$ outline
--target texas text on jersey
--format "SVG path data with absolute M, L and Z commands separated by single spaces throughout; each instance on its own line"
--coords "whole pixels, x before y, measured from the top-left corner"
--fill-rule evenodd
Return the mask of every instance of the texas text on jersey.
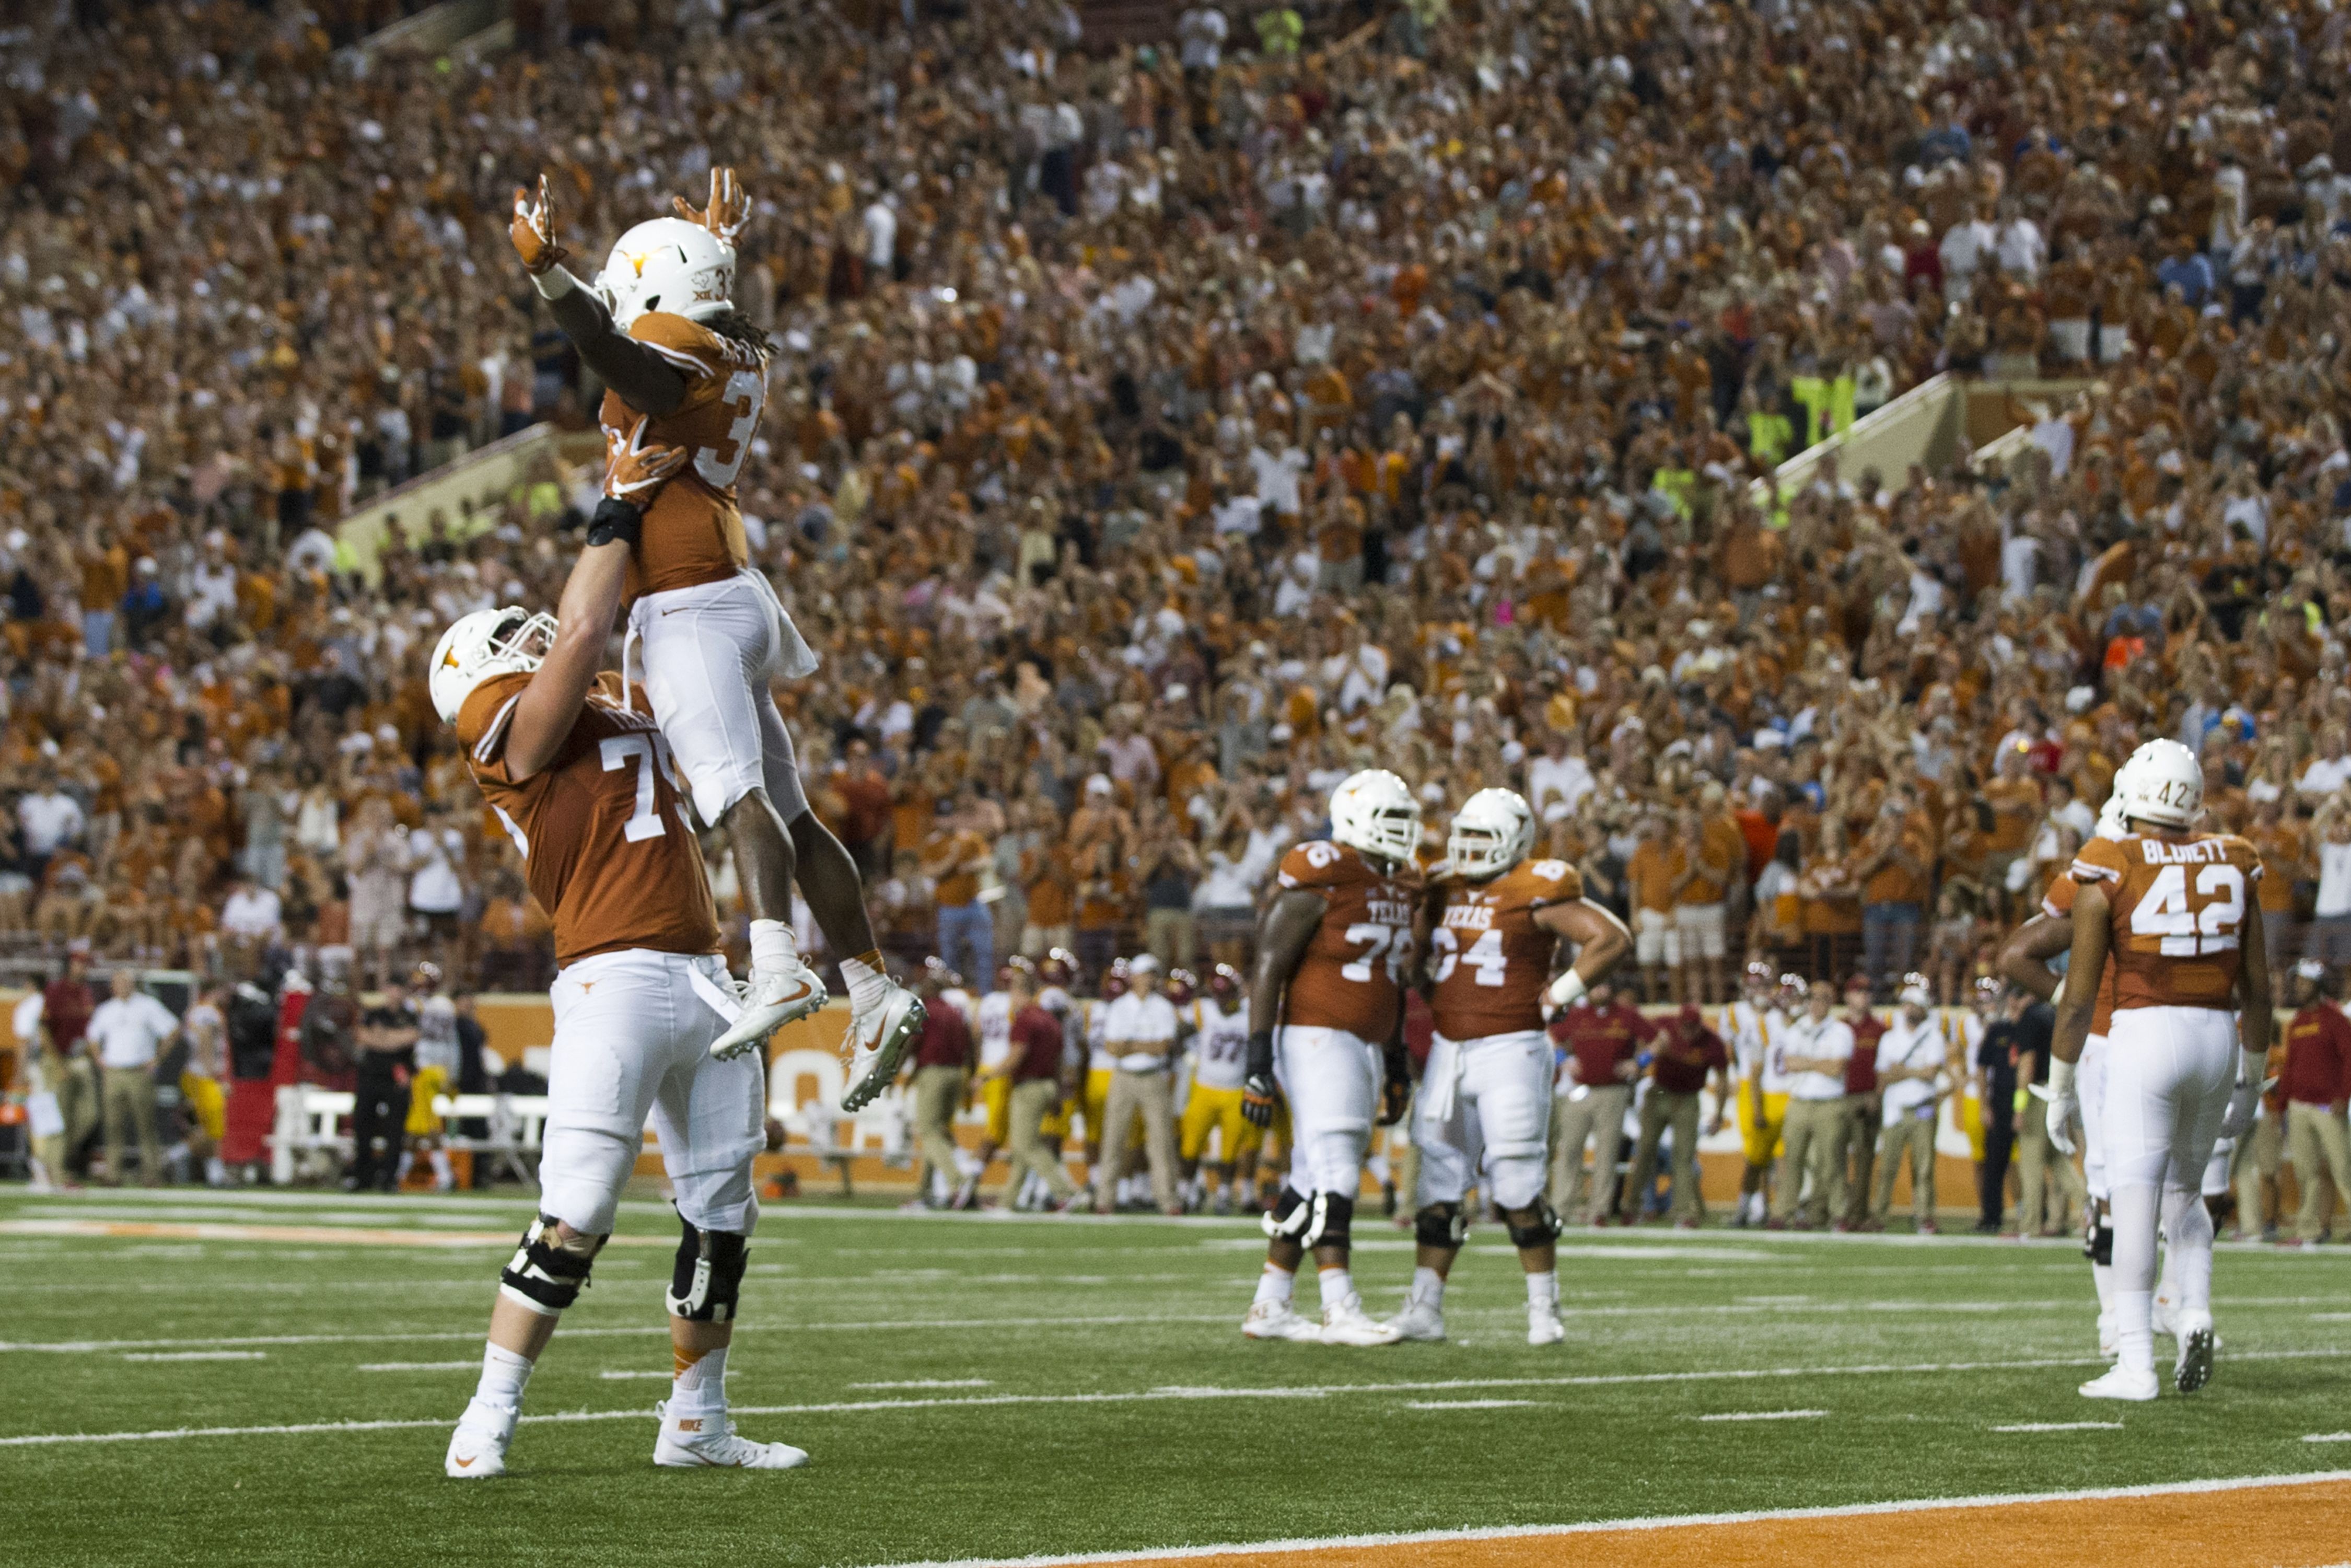
M 1327 907 L 1288 986 L 1282 1018 L 1285 1025 L 1340 1030 L 1374 1043 L 1388 1040 L 1401 1015 L 1401 979 L 1410 949 L 1415 891 L 1405 873 L 1385 873 L 1355 849 L 1323 840 L 1296 845 L 1286 853 L 1278 871 L 1280 887 L 1317 893 Z
M 766 363 L 759 352 L 682 316 L 650 310 L 632 322 L 627 336 L 654 350 L 687 383 L 684 400 L 673 413 L 650 419 L 644 438 L 651 444 L 688 449 L 691 461 L 661 491 L 643 515 L 642 540 L 632 551 L 623 597 L 631 601 L 643 595 L 715 581 L 731 576 L 749 559 L 737 495 L 737 481 L 760 423 L 766 394 Z M 622 441 L 638 423 L 639 414 L 608 390 L 599 414 L 608 444 Z
M 2074 881 L 2104 886 L 2111 912 L 2116 1010 L 2160 1007 L 2229 1009 L 2241 967 L 2241 933 L 2262 868 L 2259 854 L 2247 841 L 2234 835 L 2209 834 L 2183 841 L 2134 835 L 2118 841 L 2093 840 L 2083 847 L 2071 870 Z
M 2117 967 L 2111 952 L 2099 982 L 2089 1034 L 2101 1038 L 2109 1035 L 2116 1001 Z M 2081 884 L 2072 874 L 2054 878 L 2044 896 L 2042 912 L 2053 919 L 2070 920 L 2075 892 Z
M 509 782 L 503 750 L 508 724 L 531 674 L 518 671 L 486 680 L 466 696 L 457 717 L 457 731 L 475 782 L 524 856 L 529 890 L 552 918 L 559 966 L 596 954 L 634 947 L 692 956 L 719 949 L 716 914 L 698 849 L 669 769 L 667 750 L 651 717 L 624 706 L 617 676 L 601 675 L 553 760 L 519 784 Z
M 1542 1028 L 1541 1003 L 1559 938 L 1535 922 L 1536 910 L 1583 897 L 1581 874 L 1564 861 L 1529 861 L 1484 883 L 1447 879 L 1434 888 L 1429 961 L 1434 988 L 1429 998 L 1437 1032 L 1453 1040 L 1465 1040 Z

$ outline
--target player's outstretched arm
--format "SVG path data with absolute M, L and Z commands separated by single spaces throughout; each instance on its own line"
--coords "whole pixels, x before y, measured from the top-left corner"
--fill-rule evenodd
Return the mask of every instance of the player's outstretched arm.
M 1606 977 L 1631 949 L 1630 934 L 1610 911 L 1586 897 L 1542 906 L 1535 911 L 1532 917 L 1539 927 L 1576 945 L 1580 951 L 1573 967 L 1552 983 L 1547 997 L 1553 1008 L 1570 1007 L 1593 985 Z
M 562 265 L 569 253 L 559 242 L 548 180 L 541 175 L 535 193 L 517 186 L 509 227 L 510 239 L 535 287 L 581 358 L 633 411 L 658 417 L 676 411 L 689 391 L 685 378 L 656 351 L 617 330 L 604 303 Z
M 605 648 L 620 607 L 630 553 L 642 528 L 642 509 L 684 462 L 685 449 L 644 445 L 647 421 L 640 420 L 627 442 L 616 448 L 608 465 L 604 497 L 589 530 L 588 542 L 569 578 L 559 603 L 554 641 L 517 704 L 504 748 L 509 779 L 517 783 L 536 774 L 553 759 L 568 737 L 602 664 Z
M 2002 980 L 2046 1002 L 2055 998 L 2060 978 L 2047 967 L 2047 962 L 2068 950 L 2073 936 L 2068 923 L 2044 914 L 2036 914 L 2010 936 L 1999 953 L 1997 967 Z

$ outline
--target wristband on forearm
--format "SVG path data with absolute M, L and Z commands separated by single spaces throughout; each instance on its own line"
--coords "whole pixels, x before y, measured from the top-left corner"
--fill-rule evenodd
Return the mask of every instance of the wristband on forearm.
M 1250 1033 L 1248 1041 L 1245 1071 L 1247 1075 L 1270 1077 L 1272 1071 L 1274 1051 L 1273 1033 L 1270 1030 L 1255 1030 Z
M 634 548 L 641 540 L 643 512 L 634 503 L 608 496 L 601 500 L 590 524 L 585 541 L 591 547 L 619 541 Z
M 559 263 L 542 272 L 530 274 L 532 285 L 541 297 L 550 302 L 570 293 L 580 286 L 579 280 Z

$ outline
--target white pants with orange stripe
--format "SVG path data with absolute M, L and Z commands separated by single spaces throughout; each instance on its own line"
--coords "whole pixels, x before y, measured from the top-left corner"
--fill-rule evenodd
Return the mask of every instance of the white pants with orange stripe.
M 587 1234 L 610 1233 L 621 1194 L 635 1166 L 650 1119 L 680 1215 L 700 1229 L 748 1234 L 757 1219 L 751 1162 L 765 1144 L 764 1066 L 758 1051 L 717 1062 L 707 1049 L 737 1016 L 720 957 L 629 949 L 593 956 L 564 967 L 551 989 L 555 1025 L 540 1169 L 540 1212 Z

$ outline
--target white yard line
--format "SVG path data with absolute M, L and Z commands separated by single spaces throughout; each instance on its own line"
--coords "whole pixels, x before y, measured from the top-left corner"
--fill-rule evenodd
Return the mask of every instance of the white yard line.
M 2022 1360 L 1686 1371 L 1531 1377 L 1471 1378 L 1296 1386 L 1166 1386 L 1140 1391 L 1072 1394 L 1009 1394 L 735 1406 L 737 1416 L 878 1414 L 922 1410 L 995 1408 L 1004 1406 L 1124 1405 L 1176 1401 L 1311 1399 L 1360 1395 L 1434 1394 L 1483 1390 L 1553 1389 L 1831 1377 L 1910 1376 L 2061 1368 L 2104 1364 L 2095 1356 Z M 448 1425 L 444 1419 L 382 1422 L 334 1422 L 129 1432 L 34 1434 L 0 1437 L 0 1448 L 288 1433 L 421 1428 Z M 649 1414 L 643 1408 L 523 1416 L 524 1423 L 642 1419 Z M 2351 1357 L 2351 1348 L 2341 1351 L 2246 1353 L 2231 1360 L 2267 1360 Z
M 2351 1442 L 2351 1431 L 2305 1435 L 2301 1441 L 2312 1444 L 2327 1444 Z
M 360 1364 L 356 1370 L 373 1373 L 403 1372 L 479 1371 L 483 1364 L 477 1360 L 438 1362 L 404 1362 Z
M 1528 1407 L 1535 1405 L 1536 1401 L 1511 1399 L 1470 1399 L 1448 1401 L 1409 1401 L 1405 1403 L 1405 1408 L 1416 1410 L 1466 1410 Z
M 2097 1430 L 2124 1430 L 2124 1423 L 2117 1421 L 2079 1421 L 2070 1422 L 2011 1424 L 1995 1426 L 1989 1429 L 1995 1434 L 2035 1434 Z
M 227 1361 L 245 1362 L 266 1359 L 267 1353 L 260 1351 L 216 1350 L 161 1353 L 133 1353 L 122 1354 L 121 1359 L 127 1362 L 143 1363 L 224 1362 Z
M 1628 1518 L 1569 1524 L 1511 1526 L 1281 1540 L 1078 1554 L 935 1560 L 891 1564 L 886 1568 L 1084 1568 L 1088 1565 L 1191 1560 L 1240 1553 L 1328 1551 L 1466 1542 L 1512 1540 L 1611 1532 L 1661 1531 L 1689 1527 L 1986 1509 L 2049 1502 L 2097 1501 L 2180 1495 L 2199 1495 L 2351 1480 L 2351 1470 L 2220 1479 L 2108 1489 L 2002 1495 L 1991 1494 L 1735 1513 Z
M 1825 1417 L 1831 1413 L 1823 1409 L 1788 1410 L 1715 1413 L 1698 1416 L 1694 1418 L 1701 1422 L 1750 1422 L 1809 1419 Z
M 992 1380 L 974 1378 L 970 1379 L 925 1379 L 851 1383 L 845 1386 L 856 1390 L 890 1390 L 990 1387 L 994 1385 Z

